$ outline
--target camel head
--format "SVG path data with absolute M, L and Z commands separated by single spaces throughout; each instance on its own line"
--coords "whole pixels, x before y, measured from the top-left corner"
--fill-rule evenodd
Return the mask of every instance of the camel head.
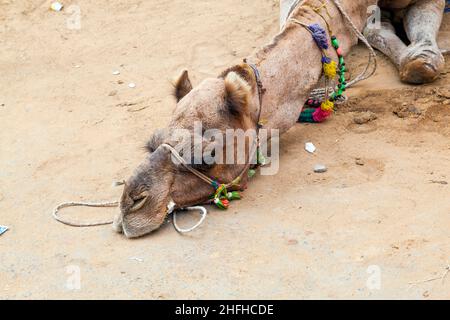
M 211 160 L 219 149 L 225 154 L 225 150 L 230 143 L 235 144 L 234 139 L 226 141 L 226 129 L 240 129 L 244 131 L 256 128 L 257 114 L 259 103 L 255 76 L 250 66 L 244 64 L 228 69 L 217 78 L 206 79 L 194 89 L 186 70 L 174 82 L 177 105 L 172 119 L 168 127 L 156 131 L 147 143 L 146 148 L 148 152 L 144 160 L 126 182 L 120 202 L 120 212 L 115 219 L 114 228 L 117 232 L 122 232 L 129 238 L 141 237 L 159 228 L 168 216 L 168 207 L 174 204 L 178 207 L 184 207 L 205 202 L 214 193 L 215 189 L 194 175 L 173 158 L 172 153 L 161 144 L 168 144 L 176 148 L 182 146 L 179 154 L 189 162 L 192 167 L 221 183 L 229 183 L 245 168 L 245 163 L 217 163 Z M 224 141 L 220 144 L 216 133 L 222 133 Z M 207 132 L 214 132 L 214 139 L 207 138 Z M 245 174 L 241 183 L 246 184 L 247 174 Z M 206 153 L 210 156 L 208 162 L 205 157 Z M 201 125 L 200 133 L 195 127 Z M 246 157 L 250 153 L 246 150 Z

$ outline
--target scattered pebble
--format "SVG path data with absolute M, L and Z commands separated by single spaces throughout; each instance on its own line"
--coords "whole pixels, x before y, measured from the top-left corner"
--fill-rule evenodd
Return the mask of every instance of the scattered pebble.
M 130 260 L 134 260 L 138 262 L 142 262 L 145 261 L 141 258 L 137 257 L 131 257 Z
M 305 150 L 310 153 L 314 153 L 316 150 L 316 148 L 314 144 L 310 142 L 307 142 L 305 145 Z
M 370 111 L 365 111 L 367 112 L 361 112 L 354 116 L 353 120 L 354 122 L 355 123 L 360 125 L 365 124 L 372 121 L 377 119 L 377 115 L 374 113 Z
M 76 68 L 80 68 L 80 65 L 75 65 L 72 67 Z
M 52 10 L 58 12 L 62 10 L 63 6 L 63 4 L 59 2 L 53 2 L 50 7 Z
M 289 241 L 288 239 L 288 245 L 297 245 L 298 244 L 298 240 L 294 239 L 290 239 Z
M 116 70 L 111 73 L 114 75 L 120 75 L 120 71 Z
M 122 80 L 118 80 L 117 82 L 118 84 L 122 84 L 125 82 Z
M 9 228 L 5 226 L 0 226 L 0 235 L 1 235 L 6 232 Z
M 117 94 L 117 90 L 114 90 L 110 92 L 109 95 L 110 96 L 116 96 Z
M 136 86 L 136 84 L 134 83 L 129 83 L 128 87 L 131 88 L 135 88 Z
M 314 166 L 314 172 L 317 173 L 324 173 L 328 171 L 326 170 L 328 170 L 326 166 L 321 164 L 318 164 Z
M 356 158 L 355 161 L 356 164 L 360 166 L 364 166 L 365 164 L 364 160 L 360 158 Z

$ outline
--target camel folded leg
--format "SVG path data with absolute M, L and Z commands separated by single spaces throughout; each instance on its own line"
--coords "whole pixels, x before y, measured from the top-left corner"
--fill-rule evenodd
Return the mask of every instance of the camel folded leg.
M 405 14 L 404 21 L 404 27 L 407 35 L 411 43 L 401 57 L 400 70 L 400 76 L 403 82 L 418 84 L 432 82 L 438 77 L 444 66 L 444 58 L 437 44 L 437 37 L 442 20 L 445 6 L 445 0 L 419 0 L 408 8 Z
M 380 28 L 369 25 L 365 28 L 364 33 L 370 44 L 375 48 L 380 51 L 384 54 L 399 68 L 400 68 L 402 57 L 407 48 L 403 41 L 396 35 L 394 26 L 388 21 L 386 20 L 381 23 Z

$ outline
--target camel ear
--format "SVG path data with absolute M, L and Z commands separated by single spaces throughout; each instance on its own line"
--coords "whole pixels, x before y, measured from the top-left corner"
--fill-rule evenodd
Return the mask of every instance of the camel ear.
M 226 94 L 227 108 L 229 109 L 230 113 L 236 116 L 241 115 L 248 112 L 248 107 L 251 94 L 251 86 L 240 76 L 235 72 L 229 72 L 225 78 L 225 84 Z
M 183 70 L 180 75 L 176 78 L 173 84 L 174 84 L 175 90 L 175 96 L 178 102 L 192 90 L 192 86 L 191 82 L 189 78 L 188 72 L 187 70 Z

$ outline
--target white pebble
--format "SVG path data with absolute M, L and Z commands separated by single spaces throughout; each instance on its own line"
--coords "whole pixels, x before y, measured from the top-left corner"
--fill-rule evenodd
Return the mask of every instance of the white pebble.
M 120 75 L 120 71 L 116 70 L 111 73 L 114 75 Z
M 134 83 L 129 83 L 128 87 L 129 85 L 129 88 L 135 88 L 136 86 L 136 84 Z
M 328 171 L 326 170 L 328 170 L 326 166 L 321 164 L 318 164 L 314 166 L 314 172 L 317 173 L 324 173 Z
M 51 9 L 58 12 L 62 10 L 63 6 L 63 4 L 59 2 L 53 2 L 51 5 Z
M 316 150 L 316 148 L 314 144 L 310 142 L 307 142 L 305 145 L 305 150 L 310 153 L 314 153 Z

